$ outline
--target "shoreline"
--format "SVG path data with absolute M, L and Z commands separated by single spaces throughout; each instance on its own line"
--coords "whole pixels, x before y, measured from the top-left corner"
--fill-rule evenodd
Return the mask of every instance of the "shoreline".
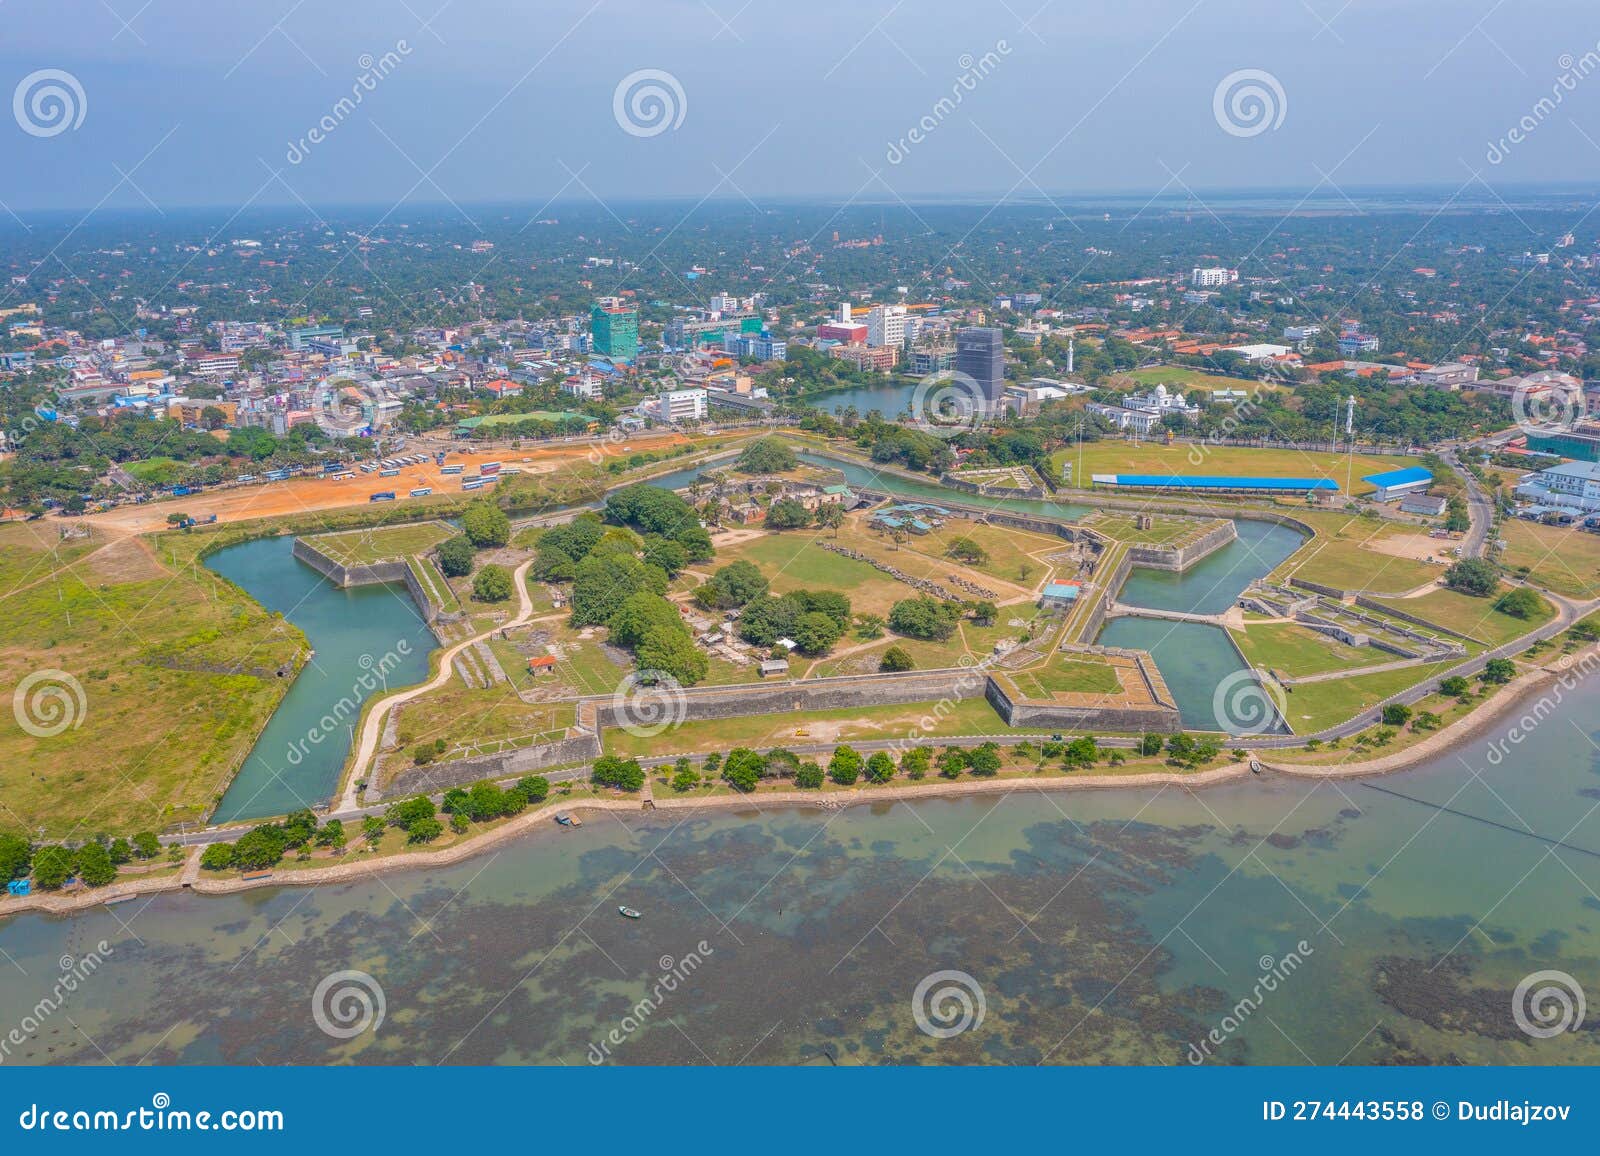
M 197 863 L 203 847 L 192 847 L 181 872 L 155 879 L 133 879 L 81 894 L 43 893 L 0 899 L 0 920 L 25 913 L 70 914 L 126 898 L 187 890 L 202 895 L 228 895 L 259 888 L 330 885 L 353 882 L 382 872 L 454 866 L 551 822 L 555 811 L 640 813 L 645 807 L 643 798 L 548 800 L 499 827 L 437 851 L 404 852 L 369 862 L 354 862 L 275 873 L 265 879 L 203 878 Z M 784 791 L 694 799 L 659 798 L 652 801 L 656 811 L 713 811 L 761 807 L 770 804 L 828 810 L 881 802 L 965 797 L 1033 791 L 1115 790 L 1178 787 L 1189 790 L 1234 783 L 1251 778 L 1248 760 L 1191 773 L 1157 772 L 1118 776 L 1103 775 L 955 780 L 899 784 L 859 790 Z M 1543 666 L 1512 679 L 1466 716 L 1404 750 L 1358 762 L 1323 765 L 1272 762 L 1255 755 L 1264 771 L 1294 779 L 1344 779 L 1382 776 L 1408 770 L 1482 734 L 1534 696 L 1560 683 L 1585 659 L 1600 654 L 1598 647 L 1565 656 L 1560 671 Z

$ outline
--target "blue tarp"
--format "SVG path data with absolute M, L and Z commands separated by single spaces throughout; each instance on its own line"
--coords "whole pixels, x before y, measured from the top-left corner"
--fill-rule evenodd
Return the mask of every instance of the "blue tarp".
M 1362 480 L 1380 488 L 1386 488 L 1422 482 L 1432 482 L 1433 476 L 1429 470 L 1419 467 L 1409 467 L 1365 476 Z

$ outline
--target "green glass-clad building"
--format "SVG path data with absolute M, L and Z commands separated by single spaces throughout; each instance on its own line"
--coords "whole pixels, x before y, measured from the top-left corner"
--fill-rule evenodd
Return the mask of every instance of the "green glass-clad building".
M 615 359 L 633 360 L 639 352 L 638 326 L 638 314 L 635 308 L 620 306 L 603 306 L 596 304 L 591 311 L 591 335 L 593 352 Z

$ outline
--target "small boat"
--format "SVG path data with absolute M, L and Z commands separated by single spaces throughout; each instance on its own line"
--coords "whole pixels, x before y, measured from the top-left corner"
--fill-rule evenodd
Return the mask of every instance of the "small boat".
M 631 919 L 638 919 L 642 918 L 642 913 L 636 910 L 626 906 L 619 906 L 618 910 L 623 917 Z
M 555 821 L 559 824 L 564 826 L 576 828 L 582 825 L 581 820 L 575 815 L 565 812 L 560 812 L 555 815 Z

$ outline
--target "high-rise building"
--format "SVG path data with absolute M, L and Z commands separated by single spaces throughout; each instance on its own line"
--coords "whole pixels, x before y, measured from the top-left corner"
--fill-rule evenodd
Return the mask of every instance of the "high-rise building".
M 637 356 L 639 350 L 637 309 L 619 305 L 596 304 L 591 311 L 591 334 L 593 351 L 607 357 L 626 360 L 631 360 Z
M 902 305 L 877 305 L 868 312 L 868 332 L 867 345 L 875 347 L 902 347 L 905 342 L 907 309 Z
M 955 371 L 972 379 L 981 391 L 986 413 L 998 413 L 1003 403 L 1004 389 L 1004 355 L 1003 330 L 996 328 L 962 328 L 956 332 Z

